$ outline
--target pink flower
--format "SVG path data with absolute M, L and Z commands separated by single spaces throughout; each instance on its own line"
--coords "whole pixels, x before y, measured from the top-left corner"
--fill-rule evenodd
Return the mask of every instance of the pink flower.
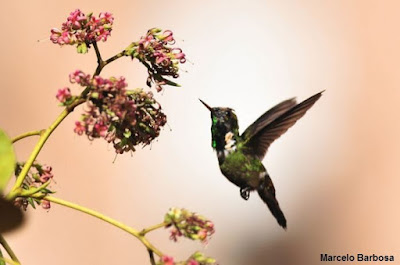
M 168 224 L 167 227 L 172 226 L 170 237 L 170 239 L 176 241 L 179 236 L 183 236 L 193 240 L 198 240 L 207 243 L 209 237 L 215 232 L 213 223 L 202 216 L 195 213 L 189 211 L 185 209 L 171 208 L 169 212 L 165 216 L 164 221 Z
M 102 12 L 99 14 L 99 18 L 102 24 L 113 24 L 114 18 L 110 12 Z
M 50 201 L 46 200 L 41 200 L 41 203 L 40 203 L 43 209 L 47 209 L 46 210 L 51 208 Z
M 175 43 L 172 31 L 167 30 L 160 34 L 161 29 L 154 28 L 149 30 L 145 36 L 141 37 L 139 41 L 131 44 L 126 51 L 126 54 L 141 61 L 148 69 L 149 75 L 147 81 L 147 85 L 152 86 L 153 82 L 157 91 L 161 91 L 163 87 L 162 86 L 166 84 L 173 86 L 180 86 L 177 84 L 165 78 L 170 77 L 177 78 L 179 69 L 178 64 L 187 62 L 186 61 L 185 55 L 180 48 L 169 47 Z
M 124 77 L 117 78 L 113 77 L 107 79 L 99 76 L 92 77 L 79 70 L 70 74 L 70 82 L 78 84 L 85 87 L 91 87 L 87 99 L 87 109 L 82 115 L 80 120 L 75 123 L 74 132 L 80 135 L 86 134 L 89 139 L 103 138 L 108 142 L 113 143 L 115 150 L 119 154 L 130 151 L 135 151 L 135 146 L 140 144 L 147 145 L 159 135 L 162 126 L 166 125 L 166 117 L 162 111 L 160 105 L 154 100 L 152 92 L 145 92 L 141 89 L 137 89 L 130 91 L 127 90 L 127 84 Z
M 170 63 L 170 59 L 165 53 L 161 52 L 155 52 L 154 55 L 156 59 L 155 61 L 157 64 L 168 65 Z
M 72 98 L 72 96 L 69 88 L 68 87 L 64 87 L 66 88 L 59 89 L 56 95 L 57 100 L 61 102 L 61 103 L 65 103 L 67 101 Z
M 174 259 L 173 257 L 164 255 L 165 256 L 162 256 L 161 260 L 163 263 L 163 265 L 174 265 L 175 263 L 174 264 Z
M 51 32 L 50 39 L 53 43 L 61 45 L 76 45 L 78 52 L 84 53 L 87 52 L 87 48 L 90 48 L 90 44 L 96 41 L 106 41 L 111 32 L 114 19 L 111 13 L 105 12 L 100 13 L 98 18 L 91 15 L 86 15 L 78 9 L 74 10 L 76 11 L 71 12 L 67 19 L 67 21 L 62 24 L 61 30 L 56 29 L 52 29 Z
M 89 86 L 90 84 L 91 78 L 92 77 L 88 74 L 83 73 L 81 70 L 76 70 L 70 74 L 69 77 L 71 83 L 76 83 L 81 85 L 82 86 Z
M 41 183 L 45 183 L 54 177 L 53 176 L 52 172 L 52 167 L 45 165 L 44 164 L 41 168 L 41 171 L 39 171 L 39 179 Z
M 199 265 L 199 262 L 193 259 L 190 259 L 187 263 L 187 265 Z
M 100 136 L 101 137 L 105 137 L 108 130 L 108 126 L 105 125 L 104 122 L 101 121 L 99 122 L 94 125 L 93 131 L 96 132 L 94 133 Z
M 167 30 L 163 32 L 164 33 L 159 35 L 159 39 L 165 42 L 174 42 L 173 34 L 172 31 L 168 30 Z
M 182 51 L 182 49 L 178 48 L 173 48 L 172 51 L 172 55 L 174 59 L 177 59 L 181 62 L 179 63 L 184 63 L 186 62 L 185 55 Z
M 75 124 L 74 132 L 78 134 L 78 135 L 82 135 L 85 131 L 86 130 L 85 127 L 82 122 L 78 121 L 76 121 Z

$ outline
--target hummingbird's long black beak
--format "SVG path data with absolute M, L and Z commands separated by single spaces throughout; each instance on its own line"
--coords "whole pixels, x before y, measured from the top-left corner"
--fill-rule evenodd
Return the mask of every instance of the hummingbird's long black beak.
M 212 111 L 212 108 L 200 99 L 199 98 L 200 101 L 205 107 L 211 111 Z

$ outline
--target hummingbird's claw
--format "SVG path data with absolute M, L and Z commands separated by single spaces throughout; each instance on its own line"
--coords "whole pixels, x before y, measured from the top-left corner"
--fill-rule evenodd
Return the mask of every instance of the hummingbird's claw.
M 242 188 L 240 189 L 240 193 L 241 197 L 245 200 L 248 200 L 250 196 L 250 193 L 251 189 L 247 187 L 246 188 Z

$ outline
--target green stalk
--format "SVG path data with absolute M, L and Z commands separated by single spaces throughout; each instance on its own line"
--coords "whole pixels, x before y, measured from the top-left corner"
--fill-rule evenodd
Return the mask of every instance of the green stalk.
M 41 134 L 44 130 L 39 130 L 37 131 L 33 131 L 27 132 L 17 136 L 16 137 L 12 139 L 12 143 L 14 143 L 24 138 L 37 135 L 40 136 Z
M 0 243 L 4 248 L 14 262 L 14 264 L 20 264 L 20 262 L 15 254 L 11 248 L 8 244 L 4 237 L 0 234 Z M 8 261 L 4 259 L 5 258 L 2 258 L 6 261 Z M 8 263 L 10 263 L 9 261 Z
M 30 156 L 24 165 L 14 184 L 14 185 L 9 194 L 7 194 L 6 199 L 11 200 L 15 199 L 22 184 L 26 176 L 35 160 L 42 148 L 45 143 L 51 134 L 65 118 L 70 112 L 68 108 L 66 108 L 57 118 L 50 126 L 49 128 L 44 131 L 35 147 Z
M 116 220 L 96 211 L 79 205 L 74 203 L 70 202 L 51 196 L 46 196 L 44 197 L 39 194 L 36 194 L 31 196 L 33 197 L 43 199 L 72 209 L 77 210 L 86 214 L 90 215 L 106 222 L 132 235 L 142 242 L 148 250 L 150 250 L 160 257 L 163 256 L 163 253 L 152 245 L 140 232 L 135 229 L 128 226 Z

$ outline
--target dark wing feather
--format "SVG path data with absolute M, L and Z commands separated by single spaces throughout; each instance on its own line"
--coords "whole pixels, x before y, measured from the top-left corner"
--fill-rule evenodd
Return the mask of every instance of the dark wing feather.
M 274 120 L 281 115 L 289 110 L 297 104 L 295 98 L 294 98 L 283 101 L 267 111 L 262 115 L 244 131 L 242 135 L 242 139 L 249 139 Z
M 265 127 L 261 129 L 255 134 L 250 138 L 245 141 L 245 147 L 253 154 L 261 160 L 263 159 L 270 145 L 283 134 L 299 120 L 314 104 L 321 96 L 323 91 L 315 95 L 302 102 L 291 108 L 277 117 L 271 122 L 268 123 Z

